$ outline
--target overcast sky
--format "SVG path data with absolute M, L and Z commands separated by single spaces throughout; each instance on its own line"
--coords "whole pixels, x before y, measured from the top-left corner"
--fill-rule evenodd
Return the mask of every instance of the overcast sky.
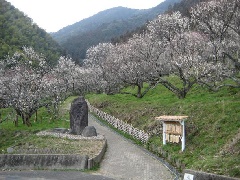
M 101 11 L 114 7 L 120 6 L 132 8 L 137 9 L 147 9 L 156 6 L 165 0 L 6 0 L 14 6 L 24 13 L 29 17 L 33 19 L 33 21 L 48 32 L 55 32 L 68 25 L 70 25 L 83 19 L 91 16 Z

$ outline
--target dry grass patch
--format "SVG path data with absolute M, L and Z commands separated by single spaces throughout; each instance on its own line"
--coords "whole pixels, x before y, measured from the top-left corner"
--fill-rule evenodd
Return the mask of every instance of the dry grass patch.
M 64 138 L 60 138 L 49 136 L 33 136 L 33 138 L 32 138 L 26 142 L 21 142 L 15 145 L 13 148 L 14 149 L 13 154 L 72 154 L 87 155 L 91 158 L 96 156 L 102 149 L 104 145 L 105 140 L 93 139 L 78 139 L 76 140 Z

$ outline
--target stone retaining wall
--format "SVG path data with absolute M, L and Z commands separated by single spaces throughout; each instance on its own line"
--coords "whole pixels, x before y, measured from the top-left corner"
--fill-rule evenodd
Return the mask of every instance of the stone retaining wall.
M 80 170 L 87 169 L 88 167 L 88 156 L 74 155 L 58 155 L 50 154 L 52 155 L 46 154 L 3 154 L 5 155 L 0 155 L 0 168 L 3 169 L 16 169 L 20 170 L 27 169 L 75 169 Z
M 87 103 L 89 108 L 90 112 L 92 112 L 98 116 L 100 118 L 104 120 L 116 128 L 134 137 L 139 140 L 143 143 L 146 143 L 148 141 L 149 137 L 148 133 L 146 133 L 142 130 L 140 130 L 132 126 L 132 125 L 125 122 L 98 109 L 93 106 L 86 100 Z
M 34 169 L 72 169 L 77 170 L 90 169 L 94 167 L 96 165 L 100 163 L 105 153 L 107 145 L 107 141 L 105 139 L 105 142 L 101 151 L 93 158 L 89 159 L 89 157 L 85 155 L 67 154 L 0 154 L 0 170 L 9 169 L 25 170 Z
M 88 169 L 94 168 L 93 167 L 101 162 L 101 160 L 102 160 L 107 148 L 107 142 L 106 139 L 102 149 L 98 155 L 93 158 L 89 159 L 88 160 Z
M 185 169 L 183 173 L 184 177 L 182 178 L 185 180 L 240 180 L 240 179 L 236 178 L 233 178 L 225 176 L 215 174 L 207 173 L 199 171 L 189 170 L 191 169 Z

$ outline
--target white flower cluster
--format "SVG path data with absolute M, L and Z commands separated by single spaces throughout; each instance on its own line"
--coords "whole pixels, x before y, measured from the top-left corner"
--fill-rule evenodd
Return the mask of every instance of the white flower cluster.
M 211 86 L 219 84 L 226 78 L 232 78 L 239 84 L 239 76 L 240 64 L 238 56 L 240 46 L 239 41 L 240 34 L 239 23 L 239 0 L 215 0 L 210 2 L 201 3 L 191 10 L 191 18 L 184 17 L 178 12 L 171 14 L 160 15 L 147 26 L 148 30 L 142 34 L 136 34 L 126 42 L 114 45 L 110 43 L 103 43 L 91 48 L 87 52 L 87 58 L 85 61 L 85 67 L 95 69 L 94 74 L 91 76 L 95 78 L 95 85 L 99 90 L 109 93 L 126 85 L 138 86 L 138 97 L 142 97 L 141 89 L 143 82 L 148 82 L 153 85 L 159 83 L 165 86 L 179 97 L 184 98 L 193 85 L 197 83 Z M 183 86 L 181 88 L 164 78 L 173 74 L 178 77 Z
M 142 97 L 146 92 L 142 92 L 143 82 L 147 82 L 151 85 L 149 89 L 159 83 L 163 85 L 178 96 L 180 98 L 184 98 L 195 83 L 211 86 L 223 86 L 223 80 L 229 78 L 233 80 L 235 85 L 239 87 L 240 83 L 239 75 L 240 67 L 239 53 L 240 47 L 240 0 L 215 0 L 213 1 L 201 3 L 192 9 L 190 18 L 183 17 L 178 11 L 172 14 L 164 14 L 159 16 L 148 24 L 146 33 L 140 34 L 136 34 L 126 42 L 114 45 L 110 43 L 101 43 L 98 45 L 90 48 L 87 52 L 87 59 L 85 59 L 82 67 L 78 66 L 69 57 L 60 57 L 57 65 L 53 68 L 49 67 L 44 56 L 37 53 L 30 47 L 23 47 L 23 52 L 16 52 L 13 56 L 9 56 L 0 62 L 0 99 L 4 99 L 24 120 L 28 121 L 32 114 L 36 112 L 39 107 L 46 106 L 54 106 L 54 111 L 58 111 L 57 107 L 63 97 L 70 92 L 74 92 L 83 93 L 87 91 L 104 92 L 109 94 L 117 92 L 126 85 L 138 86 L 137 97 Z M 171 75 L 178 77 L 181 86 L 170 81 L 167 77 Z

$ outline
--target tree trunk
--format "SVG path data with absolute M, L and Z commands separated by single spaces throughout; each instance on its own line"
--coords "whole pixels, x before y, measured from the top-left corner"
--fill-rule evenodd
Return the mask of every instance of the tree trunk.
M 137 98 L 141 98 L 142 97 L 141 90 L 142 89 L 140 85 L 137 85 L 138 89 L 137 94 Z
M 24 125 L 26 125 L 26 120 L 24 115 L 21 115 L 22 119 L 23 126 Z
M 184 88 L 184 90 L 180 90 L 177 94 L 178 98 L 180 99 L 184 99 L 186 97 L 187 93 L 185 90 Z
M 18 127 L 18 114 L 16 112 L 15 122 L 14 120 L 15 127 Z
M 36 110 L 35 117 L 34 123 L 35 122 L 39 121 L 38 120 L 38 113 Z
M 31 110 L 30 113 L 26 113 L 19 111 L 21 110 L 16 109 L 14 110 L 18 113 L 16 114 L 19 115 L 22 119 L 23 124 L 28 126 L 28 127 L 32 126 L 31 122 L 30 121 L 31 116 L 36 112 L 35 110 Z
M 29 115 L 26 115 L 25 119 L 26 125 L 29 127 L 33 125 L 31 124 Z

